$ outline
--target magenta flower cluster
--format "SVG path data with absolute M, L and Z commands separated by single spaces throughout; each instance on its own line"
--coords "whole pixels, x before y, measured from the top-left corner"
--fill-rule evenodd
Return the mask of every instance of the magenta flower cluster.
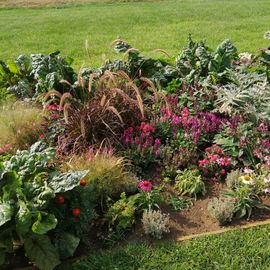
M 215 182 L 216 181 L 224 176 L 230 168 L 232 164 L 232 158 L 225 155 L 223 149 L 215 144 L 205 149 L 205 158 L 201 160 L 199 160 L 199 166 L 205 175 L 210 176 L 211 176 L 211 180 Z

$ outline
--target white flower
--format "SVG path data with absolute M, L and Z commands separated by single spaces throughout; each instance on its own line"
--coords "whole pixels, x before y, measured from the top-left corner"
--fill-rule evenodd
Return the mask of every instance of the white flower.
M 246 175 L 245 176 L 241 176 L 239 179 L 241 180 L 243 184 L 252 185 L 254 181 L 253 180 L 250 176 Z
M 246 52 L 242 53 L 239 54 L 240 62 L 244 64 L 248 64 L 251 63 L 252 57 L 253 56 L 249 53 Z
M 270 188 L 267 188 L 265 189 L 264 190 L 265 193 L 270 193 Z
M 253 173 L 254 171 L 254 170 L 247 168 L 245 168 L 244 171 L 244 173 L 249 174 Z

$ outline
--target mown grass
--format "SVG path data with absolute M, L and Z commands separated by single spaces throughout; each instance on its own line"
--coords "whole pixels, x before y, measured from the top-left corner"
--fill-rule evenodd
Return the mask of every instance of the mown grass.
M 111 251 L 99 252 L 87 258 L 71 264 L 68 268 L 65 264 L 61 269 L 70 270 L 106 270 L 145 270 L 149 269 L 154 270 L 158 269 L 167 270 L 262 270 L 270 269 L 270 226 L 266 225 L 253 228 L 224 233 L 219 235 L 214 235 L 177 243 L 169 242 L 150 246 L 146 244 L 132 243 L 124 247 Z
M 47 53 L 57 50 L 61 50 L 63 54 L 75 57 L 75 67 L 79 68 L 82 64 L 99 66 L 104 58 L 111 57 L 109 45 L 111 41 L 120 36 L 142 51 L 146 55 L 157 55 L 151 51 L 157 48 L 166 49 L 171 55 L 176 55 L 186 41 L 189 32 L 197 39 L 207 38 L 210 47 L 214 47 L 225 38 L 229 38 L 236 44 L 240 51 L 249 51 L 254 52 L 259 48 L 267 45 L 267 41 L 262 38 L 264 32 L 269 30 L 270 13 L 269 8 L 269 0 L 229 0 L 225 1 L 219 0 L 166 0 L 162 1 L 133 2 L 123 3 L 70 4 L 66 6 L 31 8 L 0 8 L 0 27 L 1 31 L 0 58 L 4 60 L 16 57 L 20 54 L 40 53 Z M 90 42 L 90 59 L 85 55 L 84 46 L 86 38 Z

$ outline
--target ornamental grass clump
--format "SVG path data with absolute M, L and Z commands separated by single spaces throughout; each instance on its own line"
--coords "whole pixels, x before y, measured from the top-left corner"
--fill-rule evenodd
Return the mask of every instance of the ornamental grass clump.
M 116 197 L 120 195 L 123 191 L 131 192 L 136 190 L 137 186 L 137 181 L 135 176 L 126 170 L 127 166 L 127 162 L 124 158 L 115 156 L 111 149 L 101 149 L 96 151 L 91 148 L 88 152 L 79 156 L 73 156 L 63 167 L 64 171 L 67 167 L 76 170 L 90 170 L 84 179 L 87 185 L 95 190 L 95 195 L 102 198 L 111 197 Z
M 145 234 L 151 235 L 153 237 L 160 239 L 162 238 L 164 233 L 168 233 L 170 232 L 169 225 L 169 214 L 162 213 L 160 210 L 153 210 L 149 209 L 144 211 L 142 219 L 143 227 Z
M 42 113 L 41 109 L 31 104 L 21 103 L 19 102 L 12 105 L 8 104 L 0 108 L 0 149 L 9 149 L 9 151 L 15 151 L 18 149 L 26 149 L 39 138 L 39 134 L 41 133 L 43 121 Z

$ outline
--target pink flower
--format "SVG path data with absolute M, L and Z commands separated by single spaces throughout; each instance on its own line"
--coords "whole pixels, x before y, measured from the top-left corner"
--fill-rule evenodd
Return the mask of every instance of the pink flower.
M 186 106 L 181 112 L 182 117 L 189 117 L 190 114 Z
M 138 185 L 140 189 L 144 190 L 145 191 L 149 191 L 151 190 L 153 186 L 151 182 L 147 180 L 142 180 L 144 181 L 140 181 Z
M 209 164 L 209 160 L 205 159 L 201 160 L 199 160 L 199 166 L 205 166 L 205 165 Z
M 226 173 L 225 169 L 222 169 L 221 172 L 221 174 L 226 174 Z
M 245 174 L 250 174 L 254 172 L 254 170 L 247 168 L 245 168 L 244 171 Z
M 45 135 L 44 134 L 40 134 L 39 136 L 39 140 L 40 138 L 41 140 L 45 138 Z

